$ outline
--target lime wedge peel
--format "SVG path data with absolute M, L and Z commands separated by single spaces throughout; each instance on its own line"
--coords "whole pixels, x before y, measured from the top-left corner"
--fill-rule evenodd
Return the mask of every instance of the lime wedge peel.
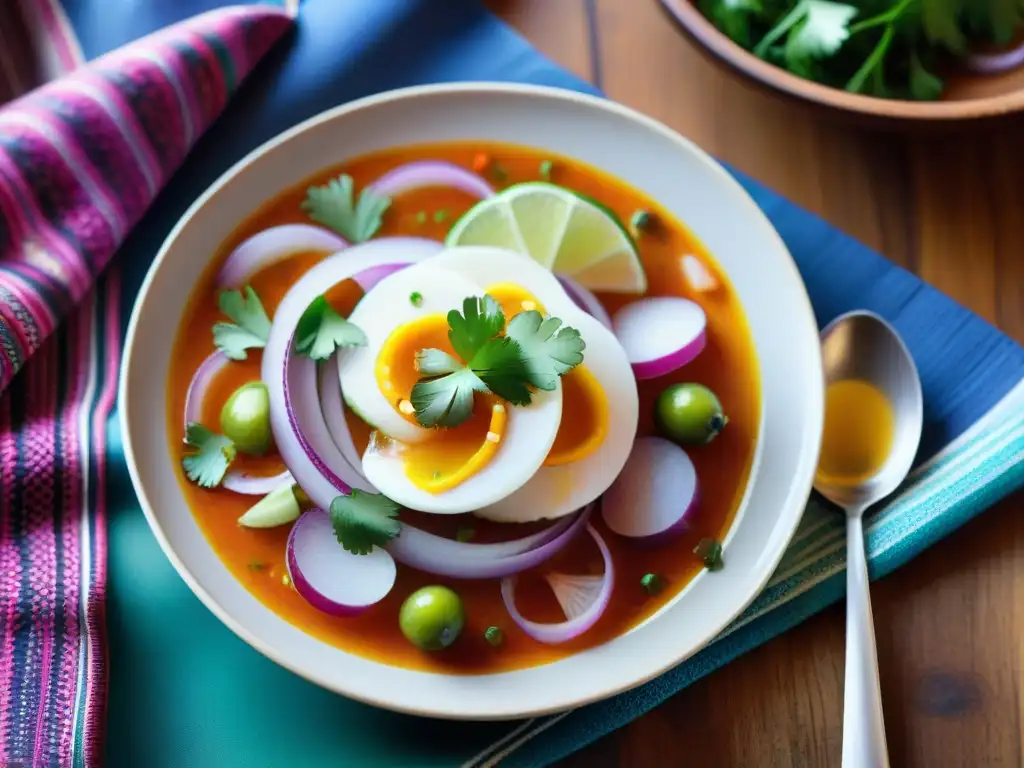
M 617 218 L 606 209 L 569 190 L 543 182 L 528 182 L 510 187 L 493 197 L 478 203 L 456 222 L 445 241 L 447 246 L 484 245 L 506 248 L 529 256 L 546 268 L 572 277 L 584 287 L 598 291 L 642 294 L 646 291 L 647 281 L 635 244 Z

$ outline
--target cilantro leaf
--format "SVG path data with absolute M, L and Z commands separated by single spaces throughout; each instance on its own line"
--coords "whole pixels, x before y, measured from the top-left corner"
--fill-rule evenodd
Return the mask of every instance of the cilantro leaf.
M 811 71 L 812 61 L 833 56 L 850 36 L 850 23 L 859 12 L 857 8 L 850 5 L 836 3 L 825 0 L 804 0 L 805 12 L 803 19 L 788 36 L 784 52 L 789 68 L 802 73 Z
M 244 295 L 236 290 L 223 291 L 219 296 L 218 302 L 219 310 L 234 322 L 230 323 L 218 322 L 213 327 L 214 344 L 231 360 L 243 360 L 247 358 L 247 348 L 263 348 L 269 336 L 271 323 L 256 293 L 250 286 L 245 286 Z
M 461 370 L 465 365 L 445 351 L 438 349 L 431 348 L 419 350 L 416 354 L 415 363 L 417 371 L 426 377 L 441 376 Z
M 562 320 L 552 317 L 545 319 L 535 309 L 517 314 L 508 324 L 507 335 L 518 343 L 521 350 L 521 358 L 528 372 L 528 382 L 534 386 L 547 391 L 554 390 L 559 377 L 583 361 L 583 351 L 586 346 L 576 329 L 562 326 Z
M 910 92 L 913 98 L 924 101 L 937 99 L 941 96 L 944 86 L 943 81 L 924 66 L 916 53 L 911 56 L 910 79 Z
M 762 12 L 761 0 L 701 0 L 701 11 L 712 20 L 718 28 L 731 38 L 742 45 L 749 47 L 751 40 L 751 17 Z
M 198 422 L 191 422 L 186 425 L 185 444 L 198 450 L 183 457 L 182 464 L 188 478 L 201 487 L 212 488 L 220 484 L 229 466 L 237 454 L 236 449 L 230 438 L 213 432 Z
M 464 300 L 462 315 L 456 310 L 450 311 L 447 316 L 450 329 L 449 338 L 455 350 L 464 361 L 470 361 L 483 345 L 502 331 L 505 325 L 505 317 L 500 305 L 489 294 L 482 297 L 469 297 Z
M 351 176 L 343 174 L 320 187 L 310 187 L 307 191 L 307 196 L 300 206 L 313 220 L 326 226 L 340 234 L 351 243 L 360 243 L 370 239 L 382 225 L 383 216 L 391 204 L 390 198 L 378 194 L 369 188 L 364 188 L 358 196 L 358 200 L 354 200 L 354 184 Z
M 367 338 L 360 328 L 335 312 L 323 296 L 319 296 L 311 303 L 298 322 L 295 335 L 295 352 L 319 361 L 327 359 L 338 348 L 349 348 L 367 345 Z
M 512 338 L 506 336 L 492 339 L 479 350 L 470 363 L 469 367 L 484 384 L 489 391 L 515 405 L 528 405 L 531 401 L 531 392 L 527 386 L 530 382 L 530 373 L 523 358 L 523 352 L 519 344 Z
M 397 518 L 399 507 L 394 501 L 380 494 L 363 492 L 354 488 L 350 494 L 336 496 L 330 505 L 329 514 L 336 537 L 346 551 L 358 555 L 368 555 L 374 546 L 382 546 L 399 534 L 401 525 Z
M 443 377 L 418 381 L 413 387 L 410 396 L 410 401 L 415 411 L 418 422 L 424 426 L 454 427 L 468 419 L 472 413 L 474 402 L 474 391 L 487 391 L 487 387 L 475 373 L 464 367 Z

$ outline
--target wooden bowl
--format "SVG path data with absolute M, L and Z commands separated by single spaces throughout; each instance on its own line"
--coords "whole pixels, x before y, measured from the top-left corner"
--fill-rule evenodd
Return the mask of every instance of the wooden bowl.
M 761 59 L 734 42 L 702 14 L 691 0 L 659 0 L 662 7 L 688 37 L 698 44 L 706 54 L 749 80 L 785 96 L 872 124 L 893 127 L 900 125 L 961 125 L 966 121 L 990 120 L 1024 111 L 1024 68 L 997 76 L 983 76 L 960 71 L 947 76 L 947 88 L 942 100 L 930 102 L 885 99 L 851 93 L 799 77 Z

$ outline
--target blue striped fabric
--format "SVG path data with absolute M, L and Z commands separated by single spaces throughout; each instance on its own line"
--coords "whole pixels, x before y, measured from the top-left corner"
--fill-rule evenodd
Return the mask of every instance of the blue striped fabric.
M 416 766 L 544 765 L 630 721 L 685 686 L 841 598 L 843 587 L 842 520 L 813 499 L 793 546 L 766 592 L 723 638 L 674 671 L 634 691 L 567 714 L 512 724 L 441 723 L 383 712 L 328 694 L 271 664 L 231 635 L 195 600 L 161 555 L 142 519 L 123 471 L 111 478 L 110 595 L 112 675 L 107 762 L 115 768 L 144 765 L 148 768 L 355 765 L 406 768 Z M 907 340 L 921 371 L 926 399 L 926 433 L 913 482 L 870 523 L 868 544 L 873 576 L 890 572 L 1024 482 L 1024 387 L 1024 350 L 990 325 L 868 249 L 763 186 L 736 174 L 782 234 L 800 267 L 821 324 L 852 307 L 870 307 L 892 321 Z M 225 169 L 260 143 L 304 118 L 354 98 L 399 86 L 460 80 L 524 81 L 592 92 L 592 87 L 555 66 L 472 0 L 446 0 L 442 13 L 432 0 L 305 0 L 297 36 L 242 88 L 222 121 L 210 131 L 121 253 L 129 289 L 137 286 L 160 242 L 190 202 Z M 87 55 L 93 57 L 161 25 L 221 3 L 216 0 L 140 4 L 122 0 L 132 13 L 111 13 L 112 0 L 64 0 Z M 221 677 L 204 686 L 182 685 L 183 670 L 210 667 L 214 658 Z M 1001 410 L 979 422 L 1001 400 Z M 112 452 L 120 440 L 112 426 Z

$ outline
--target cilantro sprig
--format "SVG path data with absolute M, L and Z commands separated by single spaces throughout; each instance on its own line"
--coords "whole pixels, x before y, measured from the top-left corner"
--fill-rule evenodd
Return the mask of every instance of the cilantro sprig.
M 337 496 L 330 505 L 329 514 L 336 537 L 345 550 L 357 555 L 368 555 L 374 546 L 382 546 L 399 534 L 401 525 L 397 518 L 400 506 L 384 495 L 353 490 L 349 494 Z
M 536 311 L 522 312 L 513 317 L 505 334 L 505 316 L 499 303 L 489 295 L 465 298 L 461 313 L 455 309 L 448 313 L 449 339 L 458 357 L 434 348 L 420 350 L 416 356 L 416 366 L 422 378 L 413 386 L 410 399 L 419 423 L 424 426 L 454 427 L 471 417 L 475 392 L 490 392 L 514 405 L 528 405 L 532 398 L 531 388 L 555 390 L 558 377 L 582 362 L 585 345 L 575 329 L 564 327 L 558 318 L 544 318 Z
M 270 333 L 271 323 L 256 293 L 250 286 L 246 286 L 243 293 L 236 290 L 222 291 L 218 299 L 219 310 L 234 323 L 217 322 L 213 327 L 214 344 L 231 360 L 243 360 L 247 358 L 247 349 L 264 348 Z
M 700 9 L 727 36 L 760 57 L 805 78 L 850 91 L 876 96 L 928 100 L 940 99 L 945 83 L 932 70 L 944 57 L 967 55 L 973 46 L 990 43 L 1007 44 L 1024 28 L 1024 4 L 1019 0 L 863 0 L 844 2 L 837 0 L 699 0 Z
M 310 305 L 302 315 L 297 325 L 295 335 L 295 352 L 319 361 L 327 359 L 338 348 L 349 348 L 367 345 L 367 338 L 364 332 L 356 325 L 338 314 L 330 305 L 323 296 L 319 296 Z
M 183 457 L 182 464 L 188 478 L 201 487 L 212 488 L 220 485 L 228 468 L 237 455 L 237 450 L 231 440 L 225 436 L 216 433 L 197 422 L 191 422 L 186 425 L 185 443 L 195 450 Z
M 378 194 L 369 188 L 364 188 L 356 199 L 353 178 L 345 173 L 325 185 L 308 189 L 306 199 L 301 203 L 301 207 L 311 219 L 333 230 L 352 243 L 360 243 L 370 239 L 382 225 L 384 214 L 391 205 L 390 198 Z

